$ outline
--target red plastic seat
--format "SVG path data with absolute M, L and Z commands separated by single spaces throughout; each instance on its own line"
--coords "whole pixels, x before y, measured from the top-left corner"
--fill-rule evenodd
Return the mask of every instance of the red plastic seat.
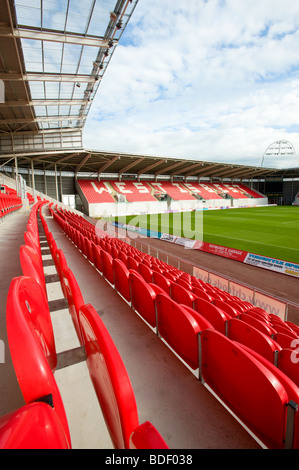
M 112 443 L 115 449 L 143 448 L 146 443 L 146 448 L 168 448 L 165 442 L 156 429 L 146 424 L 147 431 L 143 427 L 139 429 L 139 421 L 137 407 L 134 392 L 128 375 L 120 355 L 108 331 L 100 317 L 92 306 L 89 303 L 81 308 L 79 314 L 83 339 L 87 357 L 87 363 L 92 381 L 98 398 Z
M 201 298 L 210 302 L 213 302 L 214 298 L 213 295 L 208 294 L 204 289 L 199 287 L 195 287 L 193 286 L 192 292 L 195 297 L 197 297 Z
M 101 252 L 102 266 L 102 271 L 103 275 L 107 281 L 108 281 L 112 284 L 114 284 L 113 262 L 113 259 L 111 255 L 106 251 L 102 250 Z
M 292 346 L 293 341 L 296 341 L 296 339 L 290 335 L 284 333 L 278 332 L 273 335 L 273 339 L 283 348 L 289 349 L 293 349 Z
M 299 344 L 299 339 L 294 348 L 282 348 L 279 353 L 277 367 L 283 372 L 299 387 L 299 352 L 298 348 Z
M 38 233 L 35 233 L 34 230 L 29 228 L 27 224 L 27 230 L 28 231 L 24 232 L 24 240 L 26 245 L 30 246 L 35 249 L 36 249 L 40 257 L 40 261 L 41 259 L 41 254 L 39 238 Z
M 70 449 L 70 444 L 65 435 L 64 430 L 55 410 L 46 403 L 39 402 L 26 405 L 17 410 L 0 417 L 0 449 L 22 450 L 33 449 Z
M 180 303 L 180 307 L 187 311 L 188 313 L 192 315 L 198 324 L 200 328 L 201 332 L 202 331 L 206 329 L 214 329 L 213 325 L 203 316 L 198 312 L 192 308 L 188 306 L 181 304 Z
M 64 297 L 67 297 L 64 284 L 63 271 L 65 271 L 68 267 L 66 259 L 64 253 L 62 249 L 58 249 L 55 254 L 54 257 L 55 255 L 54 261 L 56 266 L 56 270 L 60 280 L 60 283 L 61 287 Z
M 240 345 L 214 330 L 204 330 L 201 334 L 202 375 L 204 380 L 215 393 L 244 424 L 269 448 L 282 448 L 285 435 L 286 408 L 288 397 L 286 390 L 273 373 L 250 354 Z
M 244 315 L 249 315 L 254 318 L 266 324 L 270 327 L 272 327 L 272 323 L 269 320 L 269 318 L 259 312 L 252 310 L 251 309 L 244 312 L 243 311 Z
M 129 271 L 125 265 L 120 259 L 116 259 L 114 258 L 112 262 L 114 275 L 114 285 L 116 290 L 124 297 L 127 302 L 130 302 L 131 300 L 130 286 L 129 279 Z
M 225 301 L 219 300 L 220 299 L 215 299 L 212 303 L 217 307 L 221 309 L 232 318 L 235 318 L 239 316 L 239 312 L 234 307 L 230 305 Z
M 153 280 L 152 282 L 163 289 L 168 295 L 170 295 L 170 291 L 171 281 L 163 276 L 161 273 L 154 271 L 153 272 Z
M 292 403 L 292 401 L 294 405 L 299 405 L 299 388 L 291 378 L 278 367 L 273 364 L 266 359 L 255 351 L 248 347 L 240 344 L 241 347 L 257 360 L 270 371 L 283 386 L 287 393 L 288 399 L 288 403 Z M 299 449 L 299 413 L 295 411 L 294 422 L 292 429 L 293 436 L 288 436 L 289 441 L 285 444 L 289 446 L 286 448 L 290 448 Z
M 249 313 L 254 312 L 260 314 L 260 316 L 264 317 L 267 321 L 271 322 L 271 316 L 264 310 L 258 307 L 252 307 L 245 311 Z
M 281 347 L 267 335 L 266 335 L 252 326 L 236 318 L 228 319 L 227 326 L 227 337 L 234 341 L 236 341 L 245 345 L 256 351 L 267 359 L 274 364 L 276 352 L 280 351 Z
M 127 265 L 128 269 L 135 269 L 133 270 L 139 271 L 139 262 L 132 256 L 130 254 L 127 258 Z
M 219 308 L 204 299 L 196 298 L 194 302 L 194 309 L 198 312 L 204 317 L 212 324 L 215 329 L 225 335 L 226 326 L 226 322 L 230 317 L 226 316 L 225 312 Z
M 100 270 L 101 274 L 103 270 L 102 258 L 101 256 L 102 248 L 98 245 L 94 244 L 93 247 L 93 253 L 94 265 L 99 272 Z
M 280 333 L 284 333 L 290 336 L 295 339 L 299 338 L 296 332 L 293 331 L 288 325 L 283 322 L 274 321 L 272 320 L 271 324 L 272 326 L 276 331 Z
M 139 262 L 138 270 L 139 272 L 147 283 L 152 283 L 153 281 L 153 272 L 147 265 L 142 262 L 140 264 Z
M 130 437 L 129 446 L 130 449 L 167 449 L 168 447 L 164 440 L 159 433 L 155 427 L 148 421 L 146 421 L 138 426 L 132 433 Z
M 42 306 L 45 299 L 42 294 L 42 290 L 35 280 L 22 276 L 12 280 L 8 291 L 6 309 L 6 316 L 7 334 L 11 357 L 18 382 L 26 404 L 36 401 L 51 401 L 54 408 L 63 426 L 68 443 L 71 443 L 69 429 L 64 407 L 58 387 L 53 374 L 53 370 L 56 363 L 56 355 L 53 349 L 53 339 L 49 322 L 48 313 L 43 310 Z
M 77 281 L 73 273 L 69 267 L 62 272 L 63 278 L 63 288 L 65 292 L 68 303 L 68 307 L 76 332 L 78 339 L 82 347 L 82 339 L 80 327 L 78 318 L 80 306 L 84 305 L 84 299 Z
M 271 336 L 277 332 L 268 324 L 254 317 L 249 313 L 245 312 L 247 313 L 241 313 L 239 316 L 240 319 L 245 322 L 253 326 L 265 334 L 269 336 Z
M 139 273 L 130 271 L 129 278 L 131 294 L 131 305 L 148 324 L 152 327 L 156 327 L 156 306 L 155 302 L 156 298 L 156 294 L 152 288 L 146 283 Z
M 158 294 L 156 299 L 157 311 L 158 333 L 185 362 L 195 371 L 198 367 L 198 335 L 200 328 L 193 316 L 187 311 L 165 294 Z
M 180 304 L 184 304 L 189 306 L 193 308 L 195 298 L 191 291 L 187 290 L 186 288 L 181 285 L 180 285 L 175 282 L 174 281 L 171 285 L 170 290 L 170 295 L 173 300 Z
M 20 245 L 20 261 L 23 275 L 30 277 L 36 280 L 41 286 L 44 290 L 46 297 L 47 295 L 45 277 L 44 272 L 40 262 L 40 258 L 36 249 L 28 245 Z

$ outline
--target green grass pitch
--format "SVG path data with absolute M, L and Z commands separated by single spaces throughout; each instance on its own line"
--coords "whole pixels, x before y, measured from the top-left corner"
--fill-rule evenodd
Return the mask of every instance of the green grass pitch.
M 117 217 L 118 221 L 160 232 L 169 233 L 181 237 L 196 239 L 215 244 L 246 251 L 295 263 L 299 263 L 299 206 L 269 206 L 265 207 L 246 208 L 208 211 L 198 211 L 178 213 L 170 213 Z

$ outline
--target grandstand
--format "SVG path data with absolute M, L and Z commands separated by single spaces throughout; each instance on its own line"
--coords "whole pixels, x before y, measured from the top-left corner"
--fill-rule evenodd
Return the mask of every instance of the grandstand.
M 244 266 L 233 259 L 220 272 L 179 257 L 181 246 L 177 245 L 175 255 L 159 240 L 130 238 L 119 228 L 98 225 L 97 219 L 107 215 L 262 206 L 267 204 L 266 179 L 283 178 L 285 203 L 292 204 L 298 191 L 299 168 L 285 170 L 151 156 L 93 151 L 82 147 L 82 130 L 94 96 L 115 49 L 138 1 L 107 2 L 104 7 L 95 1 L 76 31 L 47 28 L 39 18 L 45 19 L 42 2 L 35 19 L 29 7 L 12 0 L 2 3 L 0 44 L 1 80 L 5 81 L 6 102 L 1 104 L 1 166 L 0 221 L 1 243 L 0 363 L 1 377 L 0 448 L 127 449 L 164 449 L 165 454 L 179 448 L 182 458 L 191 458 L 193 449 L 299 449 L 299 366 L 293 344 L 299 340 L 299 305 L 296 301 L 296 279 L 280 273 L 264 274 L 276 292 L 288 285 L 288 294 L 280 297 L 264 289 L 258 266 Z M 48 40 L 66 48 L 70 42 L 81 48 L 75 74 L 62 74 L 63 57 L 57 72 L 45 73 L 45 63 L 32 73 L 27 41 L 39 41 L 41 49 Z M 81 61 L 92 48 L 94 60 L 90 74 L 80 72 Z M 45 90 L 57 80 L 67 86 L 50 99 Z M 241 273 L 250 273 L 258 285 L 241 282 Z M 237 265 L 237 277 L 228 277 L 228 270 Z M 74 12 L 71 7 L 65 12 L 64 25 Z M 213 259 L 220 266 L 219 257 L 209 253 L 208 264 Z M 49 109 L 58 104 L 61 108 L 56 115 Z M 67 203 L 72 196 L 75 202 L 74 207 Z

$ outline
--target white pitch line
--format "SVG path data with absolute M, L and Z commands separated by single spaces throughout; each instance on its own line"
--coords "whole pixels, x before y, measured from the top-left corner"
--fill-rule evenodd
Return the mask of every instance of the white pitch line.
M 233 240 L 237 240 L 242 241 L 248 243 L 252 243 L 261 244 L 266 246 L 270 246 L 274 247 L 281 248 L 285 249 L 298 251 L 299 250 L 295 248 L 291 248 L 278 245 L 269 245 L 269 243 L 257 242 L 244 239 L 232 237 L 221 235 L 214 235 L 213 233 L 213 236 L 218 237 L 231 239 Z M 204 235 L 204 232 L 203 233 Z

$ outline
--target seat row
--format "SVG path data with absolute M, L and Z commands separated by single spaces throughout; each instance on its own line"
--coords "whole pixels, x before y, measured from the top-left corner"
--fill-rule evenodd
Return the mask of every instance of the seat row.
M 0 193 L 0 217 L 2 217 L 6 215 L 11 212 L 15 211 L 22 207 L 22 199 L 16 195 L 4 194 Z
M 41 212 L 43 203 L 34 206 L 31 212 L 24 237 L 26 244 L 20 247 L 20 258 L 23 275 L 12 280 L 7 297 L 7 332 L 11 356 L 18 381 L 26 404 L 24 408 L 0 419 L 0 448 L 71 448 L 71 437 L 63 402 L 55 378 L 57 363 L 55 340 L 47 296 L 45 277 L 43 271 L 37 217 L 39 213 L 53 258 L 61 283 L 62 291 L 68 301 L 68 305 L 81 345 L 85 350 L 88 368 L 107 426 L 114 447 L 131 449 L 150 448 L 167 448 L 167 445 L 154 426 L 148 421 L 140 425 L 134 393 L 131 383 L 121 358 L 105 326 L 91 304 L 86 305 L 74 275 L 68 267 L 62 250 L 58 248 Z
M 53 212 L 55 220 L 82 253 L 143 319 L 156 334 L 161 338 L 192 371 L 198 373 L 199 379 L 211 389 L 258 439 L 268 448 L 299 448 L 299 416 L 297 412 L 299 401 L 298 361 L 296 357 L 296 349 L 299 339 L 297 326 L 289 322 L 285 322 L 270 314 L 199 280 L 149 255 L 145 255 L 121 240 L 105 236 L 97 239 L 84 235 L 78 227 L 68 223 L 68 216 L 65 220 Z M 285 335 L 289 341 L 283 344 L 281 335 Z

